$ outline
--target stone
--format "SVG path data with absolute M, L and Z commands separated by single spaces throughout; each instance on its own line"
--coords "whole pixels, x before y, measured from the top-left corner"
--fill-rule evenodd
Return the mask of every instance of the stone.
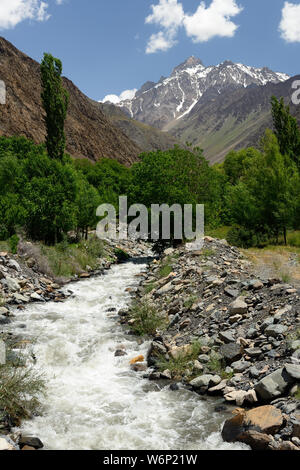
M 15 445 L 14 444 L 8 437 L 4 436 L 0 436 L 0 451 L 12 451 L 17 450 L 17 446 Z
M 251 377 L 254 378 L 259 378 L 260 374 L 260 371 L 254 366 L 250 368 L 249 372 Z
M 168 283 L 156 291 L 155 294 L 156 296 L 160 296 L 167 293 L 172 290 L 174 286 L 173 286 L 172 282 L 170 282 Z
M 235 343 L 235 332 L 231 330 L 227 330 L 229 331 L 221 331 L 219 335 L 222 340 L 226 343 Z
M 239 295 L 239 291 L 234 289 L 232 289 L 228 287 L 227 286 L 224 290 L 224 292 L 228 295 L 233 298 L 237 298 Z
M 210 384 L 212 379 L 213 379 L 213 375 L 208 374 L 204 374 L 192 380 L 190 383 L 194 389 L 207 388 L 208 388 Z
M 130 365 L 133 365 L 140 362 L 144 362 L 145 359 L 143 355 L 140 355 L 134 358 L 130 361 Z
M 127 355 L 126 351 L 122 349 L 117 349 L 115 352 L 114 356 L 117 357 L 121 357 Z
M 244 298 L 245 297 L 238 297 L 236 300 L 231 303 L 229 307 L 229 311 L 230 315 L 240 314 L 243 315 L 247 313 L 248 311 L 248 305 L 245 303 Z
M 250 403 L 254 403 L 258 401 L 257 398 L 255 391 L 253 390 L 246 391 L 242 390 L 234 390 L 224 395 L 225 400 L 230 402 L 235 401 L 238 406 L 242 406 L 245 401 Z
M 279 324 L 275 325 L 270 325 L 265 329 L 265 333 L 267 336 L 276 337 L 283 334 L 288 330 L 287 326 Z
M 7 316 L 9 316 L 9 311 L 8 309 L 4 307 L 0 307 L 0 315 Z
M 28 446 L 37 450 L 43 448 L 44 446 L 42 442 L 39 438 L 35 437 L 33 437 L 22 435 L 19 441 L 19 445 L 22 449 L 24 446 Z
M 252 450 L 259 450 L 266 449 L 273 440 L 272 436 L 280 429 L 283 423 L 283 416 L 280 410 L 273 406 L 270 405 L 266 406 L 258 407 L 248 411 L 239 408 L 233 411 L 235 416 L 225 422 L 222 431 L 222 437 L 227 442 L 242 442 L 251 446 Z
M 15 260 L 11 259 L 10 259 L 7 264 L 7 266 L 17 271 L 18 272 L 22 271 L 21 270 L 21 266 L 20 268 L 19 262 L 18 264 Z
M 270 374 L 265 377 L 255 385 L 255 390 L 259 396 L 262 400 L 269 401 L 273 400 L 278 397 L 282 396 L 286 391 L 289 386 L 294 383 L 294 379 L 292 379 L 290 375 L 286 372 L 284 368 L 281 368 Z
M 201 363 L 208 363 L 210 361 L 210 357 L 208 355 L 204 354 L 198 356 L 198 361 Z
M 292 342 L 290 346 L 291 350 L 294 352 L 298 350 L 299 348 L 300 350 L 300 340 L 296 340 Z
M 246 350 L 245 348 L 245 352 L 248 356 L 252 357 L 256 357 L 262 354 L 262 350 L 259 348 L 247 348 Z
M 137 364 L 132 364 L 131 366 L 131 370 L 135 371 L 136 372 L 145 372 L 147 369 L 147 365 L 144 363 L 135 363 Z
M 12 323 L 11 322 L 11 320 L 7 317 L 3 315 L 0 315 L 0 325 L 4 325 Z
M 27 445 L 26 445 L 20 450 L 25 451 L 34 451 L 37 450 L 33 447 L 31 447 Z
M 38 302 L 44 301 L 43 297 L 38 294 L 35 292 L 30 295 L 31 300 L 36 301 L 40 301 Z
M 223 356 L 227 363 L 231 364 L 232 362 L 236 361 L 241 358 L 243 353 L 243 349 L 240 344 L 234 343 L 230 343 L 222 346 L 221 347 L 219 353 Z
M 161 374 L 161 378 L 163 379 L 170 380 L 172 379 L 172 375 L 170 371 L 168 369 L 164 370 Z
M 20 286 L 18 282 L 13 278 L 9 277 L 6 277 L 5 281 L 9 290 L 13 292 L 19 291 L 20 290 Z
M 289 364 L 285 364 L 284 368 L 285 370 L 291 378 L 297 380 L 295 381 L 300 381 L 300 365 Z
M 26 263 L 29 268 L 33 268 L 35 266 L 36 262 L 34 258 L 29 258 L 26 262 Z
M 212 394 L 220 392 L 225 389 L 225 388 L 227 384 L 227 379 L 223 379 L 219 384 L 212 387 L 208 389 L 208 393 L 210 393 Z
M 241 373 L 248 369 L 251 365 L 251 363 L 247 361 L 242 360 L 232 363 L 231 366 L 232 368 L 235 373 Z

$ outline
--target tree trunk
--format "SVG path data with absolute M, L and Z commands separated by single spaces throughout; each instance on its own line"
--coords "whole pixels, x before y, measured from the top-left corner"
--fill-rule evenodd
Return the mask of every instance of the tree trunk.
M 285 226 L 283 229 L 284 239 L 284 243 L 286 247 L 287 245 L 287 231 Z

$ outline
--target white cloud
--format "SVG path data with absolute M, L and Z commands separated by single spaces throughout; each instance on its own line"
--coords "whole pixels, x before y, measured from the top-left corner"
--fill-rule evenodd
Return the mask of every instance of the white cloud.
M 212 0 L 208 7 L 204 1 L 202 1 L 194 14 L 185 13 L 182 3 L 177 0 L 159 0 L 158 5 L 151 5 L 152 10 L 152 14 L 146 18 L 146 23 L 150 23 L 158 25 L 164 30 L 152 35 L 147 43 L 146 53 L 153 53 L 159 51 L 165 51 L 172 47 L 176 42 L 176 36 L 180 27 L 183 27 L 188 37 L 191 37 L 194 42 L 205 42 L 217 36 L 222 37 L 233 37 L 238 27 L 230 18 L 237 16 L 242 11 L 242 7 L 238 5 L 236 0 Z
M 183 7 L 181 3 L 178 4 L 177 0 L 160 0 L 158 5 L 151 5 L 152 11 L 153 13 L 146 18 L 145 22 L 150 23 L 157 24 L 167 29 L 179 27 L 182 23 L 184 16 L 184 12 Z
M 194 42 L 205 42 L 217 36 L 224 37 L 233 37 L 238 27 L 230 18 L 234 17 L 240 13 L 243 9 L 233 0 L 213 0 L 208 8 L 204 3 L 200 4 L 196 12 L 192 15 L 186 15 L 184 19 L 184 25 L 188 36 L 192 38 Z
M 282 10 L 282 16 L 279 28 L 282 38 L 289 42 L 300 42 L 300 4 L 294 4 L 286 1 Z
M 24 20 L 47 21 L 50 17 L 47 10 L 48 8 L 48 3 L 42 0 L 0 0 L 0 30 L 14 28 L 18 24 Z M 56 5 L 61 5 L 65 0 L 56 0 Z
M 166 51 L 175 45 L 177 41 L 176 42 L 175 37 L 176 33 L 172 31 L 170 32 L 165 32 L 161 31 L 159 32 L 151 35 L 147 45 L 146 52 L 147 54 L 154 53 L 158 51 Z
M 133 99 L 137 91 L 137 89 L 132 89 L 134 90 L 126 90 L 122 92 L 119 96 L 114 94 L 108 95 L 105 96 L 100 102 L 106 103 L 104 102 L 110 102 L 114 104 L 118 104 L 121 100 L 122 101 L 130 99 Z

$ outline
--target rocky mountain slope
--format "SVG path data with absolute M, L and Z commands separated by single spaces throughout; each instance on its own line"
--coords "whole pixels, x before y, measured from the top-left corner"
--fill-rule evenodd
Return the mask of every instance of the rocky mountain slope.
M 271 107 L 270 101 L 273 94 L 278 98 L 284 97 L 286 103 L 290 105 L 292 114 L 297 118 L 300 125 L 300 107 L 290 103 L 293 91 L 292 85 L 295 80 L 300 80 L 300 75 L 279 83 L 269 83 L 264 86 L 256 86 L 245 88 L 229 88 L 220 93 L 211 93 L 210 98 L 204 97 L 197 103 L 189 115 L 178 121 L 171 131 L 172 134 L 183 141 L 188 141 L 203 148 L 206 156 L 213 163 L 222 161 L 228 152 L 232 149 L 237 149 L 249 146 L 257 146 L 267 127 L 272 128 Z
M 226 61 L 216 66 L 205 67 L 200 60 L 194 57 L 190 57 L 186 61 L 175 68 L 169 77 L 162 77 L 158 83 L 150 82 L 145 83 L 135 95 L 133 99 L 120 102 L 118 106 L 127 111 L 129 115 L 135 119 L 164 130 L 169 130 L 175 125 L 177 121 L 189 114 L 201 98 L 210 99 L 211 93 L 220 94 L 229 87 L 234 88 L 244 88 L 254 85 L 264 85 L 271 82 L 278 83 L 289 78 L 286 74 L 276 73 L 266 68 L 260 69 Z
M 130 118 L 126 112 L 125 112 L 119 107 L 111 103 L 99 103 L 99 105 L 104 114 L 106 114 L 114 125 L 114 126 L 118 128 L 143 151 L 161 150 L 165 150 L 175 147 L 173 146 L 180 143 L 178 139 L 177 139 L 167 132 L 163 132 L 155 128 L 143 123 Z
M 284 449 L 300 450 L 300 394 L 300 291 L 292 285 L 285 284 L 279 279 L 259 279 L 253 275 L 250 262 L 234 247 L 229 246 L 226 241 L 206 237 L 203 250 L 189 252 L 183 247 L 167 249 L 161 260 L 153 262 L 135 294 L 136 300 L 135 312 L 140 307 L 142 312 L 157 312 L 162 321 L 155 334 L 147 358 L 147 364 L 132 365 L 134 370 L 146 372 L 146 376 L 152 380 L 169 380 L 173 391 L 183 386 L 201 395 L 222 396 L 225 404 L 234 404 L 248 408 L 253 406 L 271 404 L 270 408 L 258 409 L 256 418 L 260 412 L 275 414 L 280 422 L 267 432 L 266 417 L 262 416 L 256 430 L 258 434 L 253 434 L 250 426 L 245 426 L 246 415 L 242 409 L 223 431 L 223 437 L 229 441 L 239 440 L 248 444 L 253 448 Z M 133 329 L 138 317 L 130 312 L 120 311 L 121 320 Z M 255 420 L 252 413 L 251 421 Z
M 43 112 L 40 95 L 41 91 L 39 64 L 24 54 L 3 38 L 0 38 L 0 79 L 6 83 L 7 96 L 6 105 L 0 105 L 0 135 L 22 135 L 39 143 L 43 142 L 45 138 L 45 129 L 43 121 Z M 86 157 L 94 161 L 104 157 L 115 158 L 120 162 L 128 165 L 135 161 L 141 149 L 118 128 L 117 129 L 101 110 L 98 104 L 87 98 L 69 79 L 63 78 L 64 85 L 70 94 L 70 104 L 66 123 L 67 151 L 74 157 Z

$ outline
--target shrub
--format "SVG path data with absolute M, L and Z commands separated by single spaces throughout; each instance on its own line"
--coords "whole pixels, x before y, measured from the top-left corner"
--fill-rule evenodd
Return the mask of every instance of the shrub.
M 133 332 L 139 336 L 150 335 L 155 335 L 158 329 L 164 329 L 167 323 L 165 318 L 162 318 L 160 314 L 151 306 L 145 302 L 137 302 L 133 304 L 133 305 L 129 313 L 131 319 L 134 320 L 132 327 Z
M 31 417 L 32 414 L 38 412 L 40 405 L 39 398 L 45 391 L 45 384 L 43 376 L 29 368 L 23 368 L 13 367 L 8 364 L 0 367 L 0 410 L 2 410 L 10 416 L 15 425 L 19 425 L 22 419 Z
M 163 356 L 160 357 L 157 362 L 157 366 L 161 372 L 168 369 L 174 376 L 183 375 L 183 374 L 189 366 L 189 363 L 196 361 L 201 351 L 201 343 L 198 341 L 194 341 L 190 346 L 190 351 L 185 353 L 180 354 L 176 357 L 172 357 L 168 360 Z

